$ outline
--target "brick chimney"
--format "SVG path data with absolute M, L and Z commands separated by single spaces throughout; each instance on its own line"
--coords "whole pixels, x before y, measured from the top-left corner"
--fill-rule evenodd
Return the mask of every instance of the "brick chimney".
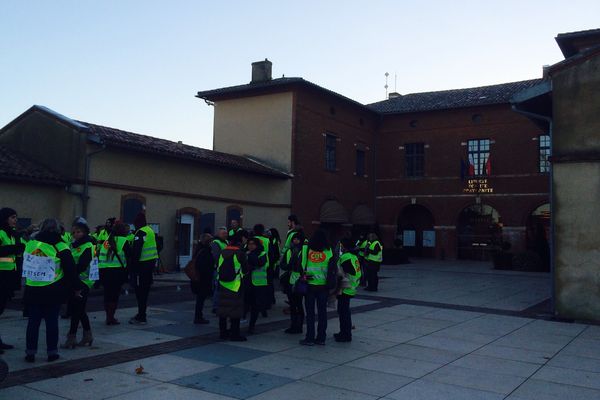
M 272 78 L 272 63 L 267 58 L 263 61 L 253 62 L 252 65 L 252 78 L 251 83 L 257 83 L 270 81 Z

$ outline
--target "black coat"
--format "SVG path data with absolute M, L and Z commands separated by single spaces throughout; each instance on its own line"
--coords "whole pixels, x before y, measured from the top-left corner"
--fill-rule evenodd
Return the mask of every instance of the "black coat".
M 194 294 L 206 297 L 210 296 L 212 292 L 214 269 L 215 262 L 212 254 L 210 245 L 205 245 L 200 243 L 196 252 L 196 260 L 195 267 L 197 275 L 199 279 L 191 282 L 191 289 Z

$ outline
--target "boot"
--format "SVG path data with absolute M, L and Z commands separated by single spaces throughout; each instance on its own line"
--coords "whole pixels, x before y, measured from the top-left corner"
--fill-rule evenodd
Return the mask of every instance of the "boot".
M 92 346 L 93 340 L 93 338 L 91 330 L 84 330 L 83 332 L 83 336 L 80 342 L 76 344 L 78 345 L 76 346 Z
M 106 315 L 107 313 L 106 324 L 109 325 L 119 325 L 120 323 L 114 316 L 116 311 L 117 305 L 117 303 L 107 303 L 106 306 Z
M 76 334 L 68 334 L 65 343 L 60 346 L 61 348 L 66 349 L 73 349 L 75 348 L 77 344 L 76 339 Z

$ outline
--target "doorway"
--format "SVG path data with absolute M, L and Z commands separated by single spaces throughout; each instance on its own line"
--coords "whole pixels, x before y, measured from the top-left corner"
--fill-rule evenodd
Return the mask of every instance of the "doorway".
M 435 240 L 434 219 L 432 213 L 425 207 L 421 205 L 415 204 L 404 207 L 397 221 L 397 237 L 401 242 L 408 256 L 415 257 L 433 258 L 435 255 L 435 248 L 436 244 Z
M 193 251 L 194 223 L 195 223 L 193 214 L 182 214 L 180 218 L 179 235 L 179 250 L 178 248 L 179 263 L 180 267 L 184 267 L 191 260 Z

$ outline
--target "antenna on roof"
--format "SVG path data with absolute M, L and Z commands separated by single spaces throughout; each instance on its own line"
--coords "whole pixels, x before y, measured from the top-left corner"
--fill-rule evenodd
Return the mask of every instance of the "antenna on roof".
M 397 92 L 397 74 L 395 71 L 394 80 L 394 92 L 398 93 Z
M 385 89 L 385 97 L 387 100 L 388 94 L 388 81 L 389 73 L 387 72 L 385 72 L 385 80 L 386 82 L 384 87 Z

